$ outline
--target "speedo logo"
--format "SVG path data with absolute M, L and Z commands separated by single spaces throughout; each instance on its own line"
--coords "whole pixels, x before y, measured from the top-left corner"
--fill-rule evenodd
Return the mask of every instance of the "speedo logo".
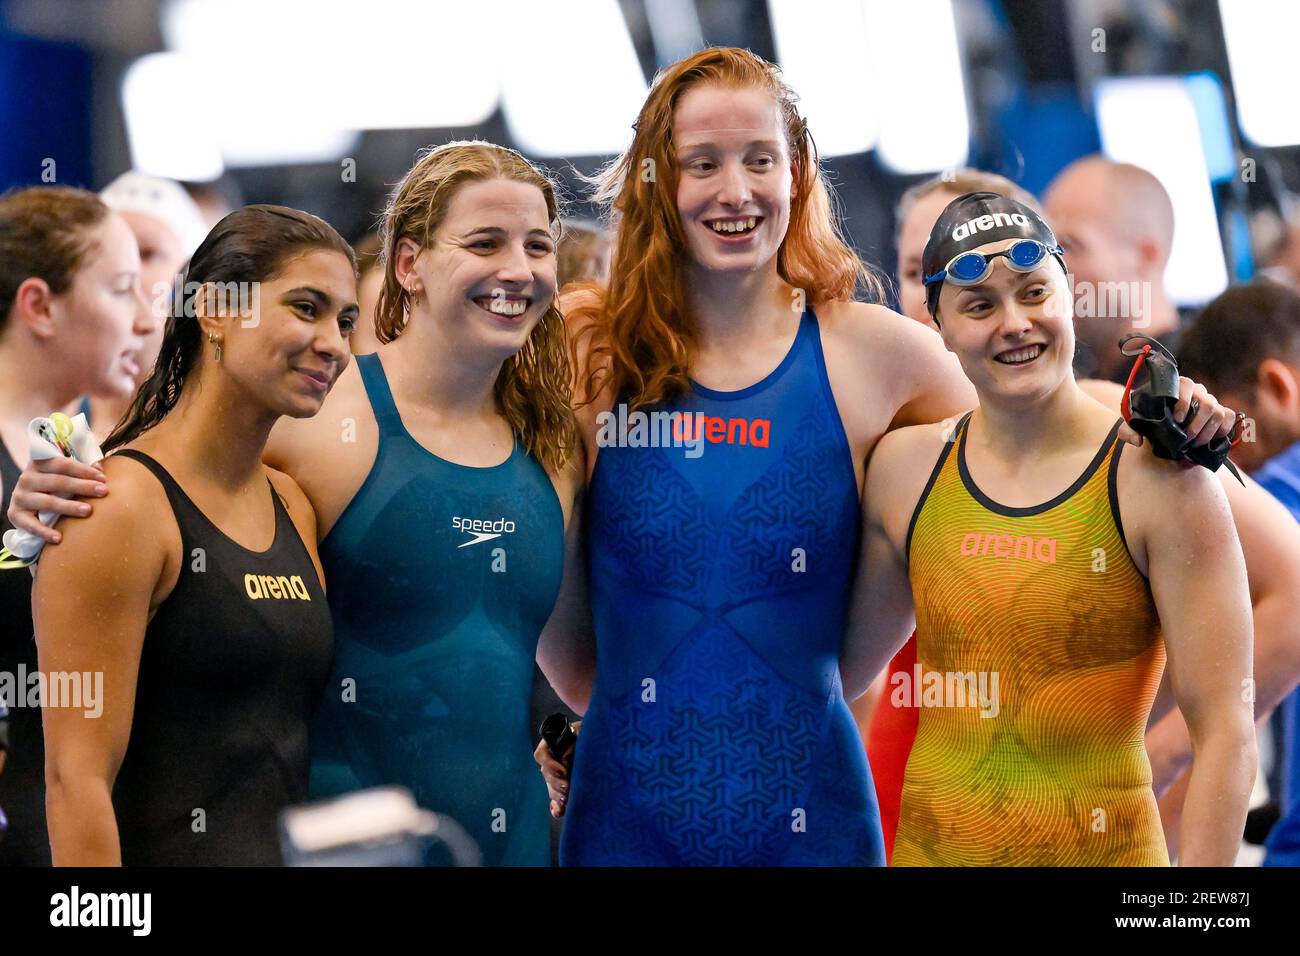
M 453 516 L 452 521 L 453 529 L 472 535 L 472 538 L 458 545 L 458 549 L 470 546 L 500 537 L 504 534 L 512 533 L 517 529 L 514 521 L 502 518 L 494 519 L 474 519 L 457 516 Z
M 954 228 L 951 235 L 954 241 L 961 241 L 980 231 L 986 231 L 1005 226 L 1015 225 L 1025 227 L 1030 225 L 1028 218 L 1020 213 L 994 213 L 980 216 L 963 222 Z
M 265 599 L 294 599 L 311 601 L 311 597 L 301 576 L 297 575 L 290 577 L 283 576 L 257 575 L 249 573 L 244 576 L 245 589 L 249 598 L 254 600 Z
M 960 546 L 960 553 L 962 557 L 981 556 L 991 556 L 997 558 L 1009 558 L 1055 564 L 1057 539 L 1046 537 L 1036 539 L 1030 536 L 1016 536 L 1005 534 L 983 534 L 976 532 L 964 534 Z

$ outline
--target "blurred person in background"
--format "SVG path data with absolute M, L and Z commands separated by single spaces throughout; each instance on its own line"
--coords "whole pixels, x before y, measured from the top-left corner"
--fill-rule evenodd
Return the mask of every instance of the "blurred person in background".
M 565 222 L 558 254 L 558 274 L 561 290 L 573 282 L 592 282 L 602 284 L 608 281 L 610 260 L 612 248 L 610 233 L 597 223 L 574 220 Z
M 214 180 L 206 182 L 189 182 L 184 184 L 185 189 L 199 209 L 206 229 L 209 229 L 235 209 L 244 205 L 243 193 L 237 181 L 227 173 Z
M 28 462 L 28 423 L 87 394 L 121 402 L 136 393 L 148 340 L 157 326 L 140 283 L 141 266 L 138 243 L 128 223 L 91 192 L 63 187 L 36 187 L 0 197 L 0 500 L 7 509 L 21 470 Z M 0 865 L 50 865 L 45 815 L 45 769 L 41 709 L 28 705 L 27 686 L 18 686 L 22 701 L 9 701 L 9 753 L 6 771 L 0 775 L 0 804 L 10 823 L 0 843 Z M 26 568 L 0 569 L 0 670 L 17 682 L 20 667 L 33 676 L 39 668 L 31 611 L 32 576 Z M 102 470 L 86 467 L 90 485 L 103 480 Z M 0 519 L 0 532 L 11 527 L 7 519 Z
M 155 318 L 155 327 L 148 336 L 140 356 L 137 388 L 149 377 L 158 354 L 173 292 L 173 284 L 185 263 L 207 233 L 207 227 L 197 206 L 178 183 L 129 171 L 120 176 L 100 192 L 100 198 L 126 221 L 138 241 L 141 263 L 141 285 Z M 133 395 L 114 398 L 86 396 L 74 411 L 83 411 L 97 438 L 102 441 L 129 409 Z
M 1229 289 L 1207 305 L 1183 333 L 1181 357 L 1185 367 L 1214 388 L 1216 392 L 1251 410 L 1255 441 L 1239 444 L 1234 457 L 1300 522 L 1300 294 L 1274 282 L 1261 281 Z M 1267 837 L 1265 866 L 1300 866 L 1300 692 L 1291 691 L 1281 706 L 1280 794 L 1275 793 L 1281 817 Z M 1292 647 L 1292 669 L 1300 669 L 1300 648 Z
M 1075 161 L 1058 174 L 1044 192 L 1044 207 L 1069 259 L 1076 303 L 1075 327 L 1080 347 L 1074 364 L 1081 378 L 1099 378 L 1123 384 L 1133 363 L 1115 345 L 1125 335 L 1136 331 L 1157 339 L 1176 355 L 1180 316 L 1166 291 L 1164 277 L 1174 239 L 1174 211 L 1169 195 L 1156 177 L 1140 167 L 1092 155 Z
M 1251 412 L 1254 439 L 1241 442 L 1233 451 L 1233 460 L 1257 477 L 1270 464 L 1283 467 L 1300 436 L 1300 418 L 1296 417 L 1300 398 L 1300 297 L 1295 291 L 1265 279 L 1228 289 L 1205 307 L 1187 328 L 1180 353 L 1181 363 L 1214 383 L 1215 393 L 1241 401 Z M 1289 498 L 1281 486 L 1275 486 L 1273 494 L 1289 507 L 1300 506 L 1300 498 Z
M 354 355 L 365 355 L 374 353 L 380 344 L 375 327 L 376 306 L 383 286 L 385 272 L 382 260 L 382 241 L 378 232 L 368 234 L 358 241 L 355 247 L 359 266 L 359 300 L 361 308 L 361 319 L 357 331 L 348 343 Z
M 1259 275 L 1285 285 L 1294 290 L 1300 291 L 1300 202 L 1293 201 L 1291 215 L 1279 223 L 1276 240 L 1260 259 Z

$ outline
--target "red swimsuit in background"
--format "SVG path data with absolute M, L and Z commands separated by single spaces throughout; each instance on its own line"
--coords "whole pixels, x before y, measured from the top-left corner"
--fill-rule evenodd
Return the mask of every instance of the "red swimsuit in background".
M 895 684 L 892 677 L 897 673 L 912 674 L 916 659 L 916 636 L 914 632 L 890 662 L 885 687 L 871 716 L 866 746 L 869 763 L 876 790 L 887 860 L 891 860 L 898 822 L 905 770 L 918 726 L 918 710 L 909 703 L 897 707 L 889 701 Z

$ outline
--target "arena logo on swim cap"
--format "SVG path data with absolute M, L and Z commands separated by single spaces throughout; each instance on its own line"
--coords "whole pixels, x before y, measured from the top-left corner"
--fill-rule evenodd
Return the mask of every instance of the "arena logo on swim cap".
M 979 231 L 986 231 L 1002 227 L 1014 225 L 1024 227 L 1030 227 L 1030 221 L 1026 216 L 1020 213 L 1006 213 L 999 212 L 979 216 L 961 223 L 954 228 L 951 235 L 954 241 L 962 241 Z

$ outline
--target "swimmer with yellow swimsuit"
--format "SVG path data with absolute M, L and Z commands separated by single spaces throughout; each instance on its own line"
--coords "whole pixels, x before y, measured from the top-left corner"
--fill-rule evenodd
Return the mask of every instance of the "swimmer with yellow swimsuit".
M 1116 413 L 1083 394 L 1072 375 L 1074 337 L 1063 255 L 1048 227 L 1031 209 L 1001 196 L 981 192 L 955 199 L 936 223 L 924 256 L 931 312 L 980 397 L 980 407 L 955 422 L 898 429 L 881 438 L 868 468 L 863 559 L 842 669 L 870 679 L 906 637 L 914 601 L 918 646 L 911 697 L 920 704 L 917 740 L 907 765 L 893 865 L 1169 865 L 1142 737 L 1167 655 L 1173 687 L 1194 741 L 1195 757 L 1182 831 L 1183 865 L 1233 865 L 1257 763 L 1250 698 L 1251 610 L 1243 559 L 1221 487 L 1213 473 L 1142 454 L 1121 455 Z

